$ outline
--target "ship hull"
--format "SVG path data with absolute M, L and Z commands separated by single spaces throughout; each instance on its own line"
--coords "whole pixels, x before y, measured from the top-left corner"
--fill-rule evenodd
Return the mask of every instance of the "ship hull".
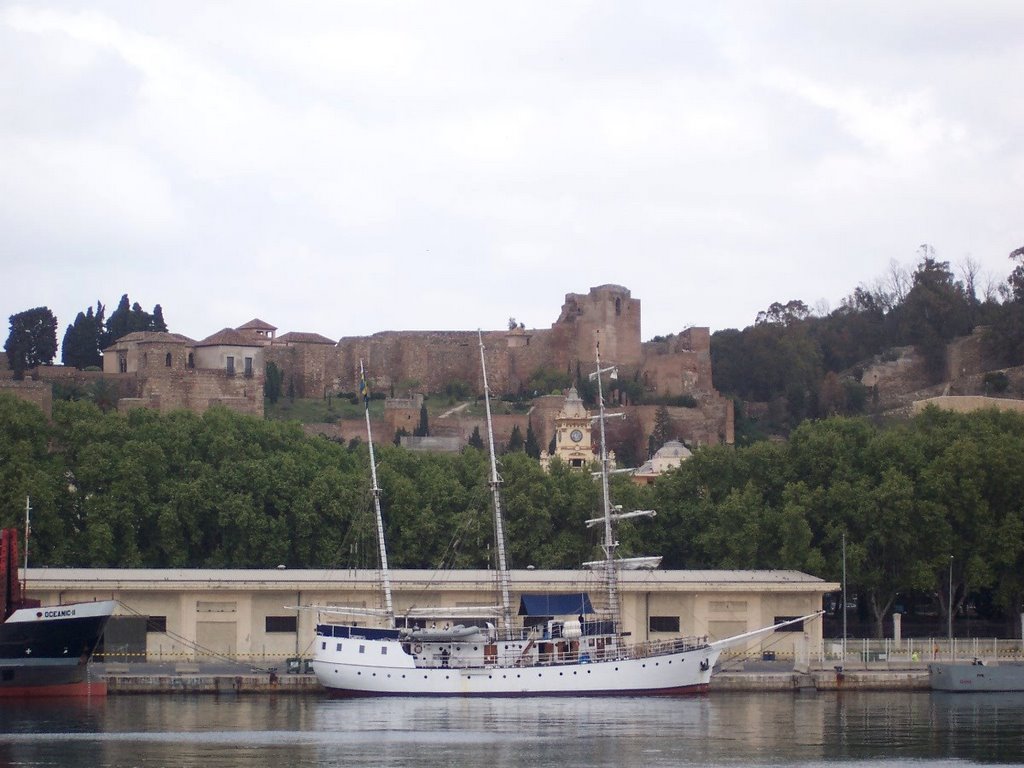
M 624 657 L 598 661 L 530 665 L 449 667 L 417 666 L 415 657 L 403 652 L 401 642 L 358 639 L 335 644 L 342 646 L 340 650 L 322 647 L 311 664 L 319 682 L 333 697 L 393 696 L 513 697 L 602 696 L 683 696 L 704 693 L 709 686 L 711 673 L 720 651 L 707 645 L 678 652 L 634 658 Z
M 71 663 L 57 664 L 45 660 L 41 662 L 12 663 L 7 661 L 0 662 L 0 698 L 23 697 L 70 697 L 106 695 L 107 689 L 105 681 L 90 679 L 89 666 L 75 660 Z
M 24 608 L 14 611 L 0 627 L 0 697 L 25 696 L 89 696 L 106 694 L 106 685 L 100 681 L 90 680 L 88 663 L 115 605 L 112 601 L 56 606 Z
M 979 664 L 933 664 L 929 665 L 930 682 L 932 690 L 950 692 L 1024 692 L 1024 665 L 1010 664 L 991 666 Z

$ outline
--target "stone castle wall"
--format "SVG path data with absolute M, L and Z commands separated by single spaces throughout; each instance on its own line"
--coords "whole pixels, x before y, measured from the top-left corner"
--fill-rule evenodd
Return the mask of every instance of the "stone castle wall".
M 290 383 L 294 388 L 295 396 L 301 398 L 310 398 L 321 397 L 332 392 L 347 391 L 356 391 L 358 375 L 358 359 L 356 363 L 355 373 L 353 381 L 344 382 L 340 374 L 340 361 L 337 347 L 319 343 L 290 343 L 263 347 L 264 361 L 274 363 L 283 374 L 282 389 L 287 392 Z
M 669 397 L 689 395 L 699 399 L 718 394 L 713 388 L 710 348 L 710 332 L 708 328 L 690 328 L 667 340 L 643 344 L 642 376 L 647 386 L 659 395 Z
M 619 365 L 623 376 L 639 375 L 647 391 L 663 396 L 691 395 L 701 406 L 680 419 L 689 425 L 683 430 L 700 442 L 732 442 L 731 402 L 727 408 L 712 385 L 709 328 L 691 328 L 660 342 L 641 342 L 641 303 L 620 285 L 602 285 L 584 294 L 567 294 L 557 320 L 548 329 L 517 329 L 483 332 L 488 380 L 494 399 L 503 394 L 528 394 L 531 376 L 543 369 L 573 376 L 594 369 L 596 341 L 600 342 L 602 364 Z M 364 337 L 343 337 L 334 348 L 324 344 L 274 343 L 265 348 L 266 359 L 277 364 L 300 397 L 320 397 L 327 391 L 352 392 L 358 389 L 359 361 L 363 362 L 371 389 L 400 397 L 413 392 L 437 393 L 460 381 L 470 393 L 483 393 L 478 334 L 474 331 L 387 331 Z M 534 418 L 534 430 L 544 447 L 553 432 L 554 412 Z M 410 432 L 419 415 L 394 413 L 388 420 L 389 432 L 403 426 Z M 700 417 L 712 420 L 705 427 L 695 423 Z M 464 428 L 452 425 L 453 432 Z
M 542 368 L 574 375 L 578 368 L 585 373 L 594 367 L 596 341 L 600 340 L 602 363 L 619 365 L 625 372 L 641 371 L 650 391 L 672 395 L 712 393 L 709 329 L 693 327 L 664 342 L 642 344 L 640 301 L 631 297 L 627 288 L 610 284 L 591 289 L 588 294 L 568 294 L 557 321 L 548 329 L 490 331 L 483 334 L 489 383 L 493 394 L 524 392 L 531 377 Z M 325 385 L 339 391 L 355 391 L 360 363 L 362 359 L 373 388 L 399 396 L 409 391 L 440 392 L 453 382 L 461 381 L 476 393 L 483 392 L 477 332 L 409 331 L 387 331 L 367 337 L 343 337 L 332 352 L 318 348 L 316 357 L 302 357 L 297 345 L 268 347 L 266 356 L 294 378 L 297 396 L 321 396 Z
M 731 399 L 717 395 L 700 402 L 696 408 L 667 407 L 671 423 L 673 435 L 691 447 L 702 445 L 732 444 L 734 440 L 734 407 Z M 646 405 L 635 407 L 644 435 L 652 434 L 655 428 L 657 413 L 661 406 Z
M 39 407 L 49 420 L 52 416 L 52 386 L 48 383 L 30 380 L 18 381 L 8 378 L 0 378 L 0 395 L 8 394 L 27 402 L 32 403 Z

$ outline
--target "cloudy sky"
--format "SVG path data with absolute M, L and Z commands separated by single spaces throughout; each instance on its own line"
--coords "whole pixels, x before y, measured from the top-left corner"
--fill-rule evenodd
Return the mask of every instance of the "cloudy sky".
M 54 1 L 0 4 L 0 317 L 45 304 L 59 317 L 58 341 L 76 313 L 101 299 L 111 312 L 124 292 L 148 310 L 160 302 L 171 330 L 199 338 L 258 316 L 285 331 L 309 331 L 335 338 L 392 329 L 500 329 L 512 315 L 529 327 L 549 327 L 566 296 L 609 282 L 625 285 L 643 302 L 643 338 L 696 326 L 743 327 L 774 300 L 834 307 L 855 287 L 884 275 L 893 260 L 912 268 L 924 243 L 953 266 L 972 258 L 988 279 L 1004 279 L 1013 267 L 1006 255 L 1024 242 L 1024 8 L 1019 0 L 884 2 L 624 2 L 368 2 Z

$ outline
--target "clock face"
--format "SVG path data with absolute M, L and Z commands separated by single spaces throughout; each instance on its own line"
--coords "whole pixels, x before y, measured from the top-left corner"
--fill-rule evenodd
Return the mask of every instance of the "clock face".
M 570 433 L 570 437 L 573 442 L 579 442 L 583 439 L 583 434 L 580 429 L 575 429 Z

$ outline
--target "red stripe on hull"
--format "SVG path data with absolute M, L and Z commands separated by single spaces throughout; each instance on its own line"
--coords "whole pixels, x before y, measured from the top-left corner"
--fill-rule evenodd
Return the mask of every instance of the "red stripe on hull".
M 49 685 L 33 685 L 0 687 L 0 698 L 75 697 L 104 697 L 108 694 L 106 681 L 99 680 L 74 683 Z

